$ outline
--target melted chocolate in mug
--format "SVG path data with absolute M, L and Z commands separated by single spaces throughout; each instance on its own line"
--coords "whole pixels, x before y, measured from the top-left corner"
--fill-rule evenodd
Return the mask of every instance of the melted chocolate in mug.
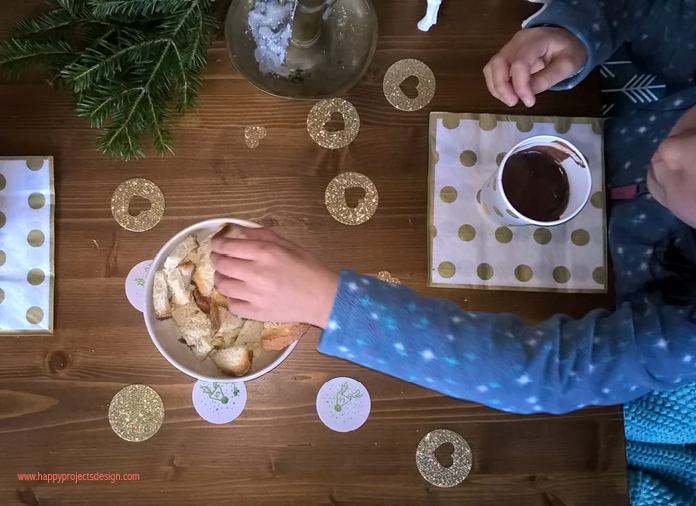
M 548 222 L 558 220 L 566 209 L 569 201 L 569 184 L 567 175 L 563 167 L 554 157 L 538 148 L 534 147 L 514 154 L 508 158 L 504 168 L 502 183 L 506 196 L 514 208 L 526 217 L 538 221 Z

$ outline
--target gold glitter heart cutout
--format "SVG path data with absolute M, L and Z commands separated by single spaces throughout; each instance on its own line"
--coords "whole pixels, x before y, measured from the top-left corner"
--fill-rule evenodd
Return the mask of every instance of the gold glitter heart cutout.
M 360 126 L 360 121 L 358 113 L 354 106 L 349 102 L 340 98 L 334 98 L 320 101 L 314 105 L 309 114 L 307 120 L 307 128 L 310 136 L 316 143 L 325 148 L 330 149 L 337 149 L 342 148 L 350 144 L 357 136 Z M 333 132 L 326 129 L 326 124 L 331 120 L 331 115 L 336 112 L 340 113 L 343 117 L 345 128 L 341 130 Z
M 472 467 L 472 452 L 467 442 L 459 433 L 446 429 L 437 429 L 425 435 L 418 445 L 416 452 L 416 458 L 417 468 L 425 480 L 438 487 L 453 487 L 462 482 L 468 475 Z M 452 455 L 452 465 L 446 468 L 440 463 L 435 455 L 435 450 L 445 443 L 451 443 L 455 449 Z
M 378 194 L 376 186 L 368 177 L 363 174 L 355 172 L 348 172 L 337 175 L 329 184 L 325 192 L 325 203 L 328 211 L 338 222 L 348 225 L 359 225 L 369 220 L 376 211 L 378 204 Z M 354 208 L 348 207 L 345 196 L 345 191 L 349 188 L 362 188 L 365 192 L 365 196 L 358 201 L 358 205 Z
M 265 127 L 259 126 L 254 126 L 252 127 L 246 127 L 244 133 L 246 145 L 250 148 L 255 148 L 259 146 L 260 140 L 264 139 L 267 135 L 267 131 Z
M 377 279 L 378 279 L 385 282 L 397 285 L 401 285 L 402 284 L 401 280 L 397 277 L 393 276 L 389 271 L 383 270 L 384 271 L 380 271 L 377 275 Z
M 403 59 L 391 65 L 385 74 L 383 84 L 383 90 L 386 98 L 395 108 L 405 111 L 416 111 L 428 105 L 434 96 L 436 87 L 436 82 L 435 77 L 431 69 L 424 63 L 418 60 L 412 59 Z M 418 80 L 418 84 L 416 87 L 418 94 L 413 100 L 405 94 L 400 86 L 410 76 L 415 76 Z
M 113 194 L 111 202 L 111 207 L 112 213 L 116 221 L 125 229 L 136 232 L 142 232 L 150 229 L 157 225 L 163 216 L 165 207 L 165 201 L 163 193 L 158 186 L 151 181 L 141 178 L 127 180 L 118 187 Z M 131 215 L 129 211 L 130 202 L 135 195 L 147 199 L 152 204 L 149 210 L 140 212 L 137 216 Z

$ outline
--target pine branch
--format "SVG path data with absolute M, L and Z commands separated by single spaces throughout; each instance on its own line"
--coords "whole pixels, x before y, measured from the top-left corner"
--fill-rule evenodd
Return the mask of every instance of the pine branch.
M 25 68 L 32 65 L 44 64 L 60 66 L 71 57 L 75 57 L 76 53 L 70 45 L 66 42 L 58 40 L 37 41 L 18 39 L 11 39 L 2 46 L 0 46 L 0 65 L 11 72 L 18 74 Z
M 15 29 L 15 37 L 0 46 L 0 66 L 18 70 L 30 64 L 39 63 L 47 64 L 51 83 L 61 77 L 73 91 L 77 113 L 88 120 L 93 127 L 101 130 L 97 143 L 99 148 L 108 155 L 126 160 L 144 155 L 142 138 L 148 134 L 159 156 L 173 152 L 171 110 L 174 105 L 182 113 L 194 107 L 203 78 L 202 69 L 206 62 L 207 48 L 214 38 L 219 25 L 211 13 L 215 0 L 49 0 L 54 8 L 38 18 L 19 23 Z

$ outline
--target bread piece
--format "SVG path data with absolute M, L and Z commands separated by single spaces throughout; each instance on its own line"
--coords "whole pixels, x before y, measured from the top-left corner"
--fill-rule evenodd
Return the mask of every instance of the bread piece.
M 188 290 L 188 284 L 186 284 L 181 272 L 177 267 L 167 273 L 167 281 L 171 298 L 171 302 L 175 306 L 187 305 L 193 302 L 192 298 Z
M 165 271 L 161 270 L 156 272 L 155 273 L 153 283 L 153 303 L 155 314 L 158 319 L 164 319 L 172 317 L 171 308 L 169 301 L 169 293 Z
M 196 304 L 204 313 L 209 314 L 211 313 L 211 298 L 205 297 L 199 292 L 198 288 L 194 286 L 193 290 L 191 292 L 193 299 Z
M 244 320 L 231 313 L 227 309 L 213 305 L 211 309 L 211 317 L 214 339 L 213 347 L 220 348 L 226 348 L 232 346 L 235 342 L 244 324 Z
M 174 307 L 172 311 L 172 315 L 181 333 L 181 336 L 199 360 L 204 360 L 209 354 L 213 350 L 210 319 L 193 303 Z
M 215 304 L 226 309 L 228 308 L 228 302 L 227 297 L 226 297 L 219 292 L 215 287 L 212 292 L 211 301 Z
M 299 323 L 286 323 L 264 322 L 263 331 L 261 338 L 261 346 L 263 350 L 271 351 L 274 350 L 281 350 L 298 340 L 306 333 L 309 328 L 309 324 Z
M 188 287 L 191 283 L 192 276 L 194 272 L 196 267 L 194 263 L 189 261 L 187 261 L 179 264 L 177 268 L 181 273 L 184 286 Z
M 181 242 L 167 258 L 164 263 L 164 270 L 168 272 L 177 268 L 187 255 L 198 247 L 198 241 L 194 235 L 190 235 Z
M 222 237 L 230 239 L 238 239 L 245 238 L 244 227 L 233 224 L 228 224 L 212 234 L 206 237 L 200 244 L 196 269 L 193 276 L 193 281 L 202 295 L 206 297 L 212 297 L 214 290 L 214 279 L 215 269 L 212 263 L 210 256 L 212 252 L 212 239 Z M 218 295 L 215 302 L 223 306 L 222 300 Z M 224 305 L 226 308 L 226 299 Z
M 192 281 L 196 286 L 201 295 L 207 298 L 211 297 L 214 287 L 214 279 L 215 269 L 212 263 L 210 256 L 212 252 L 212 240 L 215 234 L 213 233 L 201 241 L 198 253 L 198 259 L 192 279 Z
M 236 376 L 241 376 L 247 373 L 251 367 L 252 356 L 250 351 L 243 347 L 234 346 L 222 350 L 211 352 L 210 357 L 215 364 L 224 372 Z
M 243 346 L 252 352 L 254 360 L 256 358 L 262 353 L 261 343 L 261 339 L 264 327 L 264 323 L 252 320 L 246 320 L 243 325 L 235 342 L 235 346 Z

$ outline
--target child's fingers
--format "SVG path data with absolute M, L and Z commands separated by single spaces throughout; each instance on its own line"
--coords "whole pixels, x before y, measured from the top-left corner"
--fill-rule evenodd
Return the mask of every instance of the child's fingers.
M 492 95 L 506 104 L 511 107 L 517 104 L 519 98 L 515 92 L 510 81 L 510 66 L 505 57 L 499 53 L 493 57 L 484 69 L 484 75 L 486 79 L 486 83 L 489 90 Z
M 534 93 L 537 94 L 547 90 L 562 81 L 570 77 L 576 70 L 575 66 L 570 58 L 563 57 L 556 57 L 548 65 L 531 76 L 531 87 Z
M 245 230 L 245 235 L 247 239 L 257 241 L 262 241 L 271 242 L 282 245 L 286 245 L 289 241 L 279 236 L 274 232 L 269 229 L 265 228 L 249 228 Z
M 212 242 L 212 250 L 219 255 L 246 260 L 256 260 L 261 253 L 269 248 L 269 242 L 246 239 L 233 239 L 215 238 Z
M 231 278 L 243 280 L 247 278 L 251 266 L 254 263 L 250 261 L 213 253 L 211 256 L 211 260 L 215 268 L 216 272 L 228 278 Z
M 531 65 L 524 60 L 518 59 L 512 63 L 510 70 L 514 91 L 527 107 L 531 107 L 535 104 L 536 100 L 531 84 Z
M 242 301 L 248 301 L 250 297 L 248 286 L 244 281 L 237 279 L 229 278 L 219 273 L 215 273 L 215 285 L 218 291 L 224 296 Z

